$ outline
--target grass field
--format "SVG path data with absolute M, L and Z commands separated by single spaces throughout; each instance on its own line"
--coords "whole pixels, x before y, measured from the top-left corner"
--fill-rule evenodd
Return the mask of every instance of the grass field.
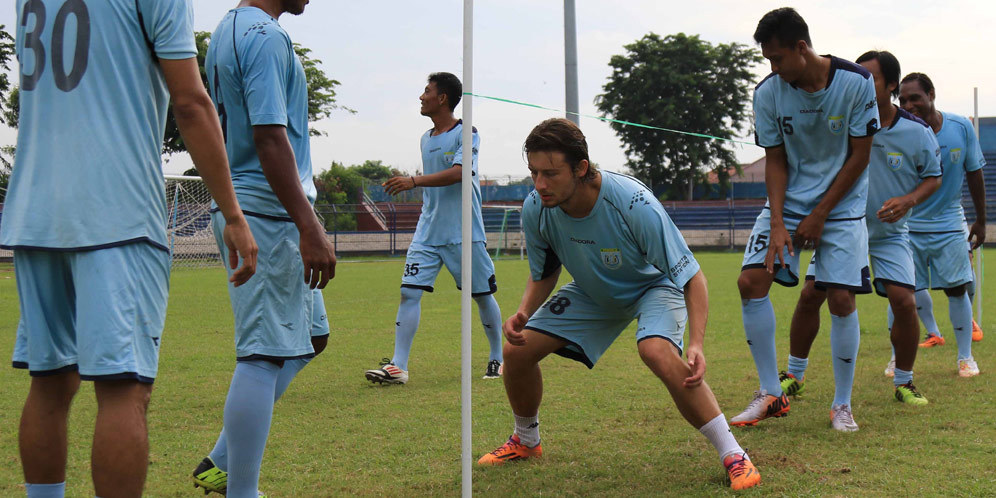
M 277 406 L 261 477 L 261 489 L 275 497 L 359 495 L 412 496 L 458 495 L 460 487 L 459 295 L 448 275 L 442 275 L 433 294 L 426 293 L 407 386 L 374 387 L 361 374 L 393 351 L 393 327 L 403 260 L 384 262 L 342 262 L 325 295 L 332 331 L 329 348 L 302 372 Z M 935 293 L 936 316 L 949 345 L 919 352 L 915 381 L 932 403 L 917 409 L 893 401 L 891 380 L 881 374 L 889 355 L 884 298 L 859 297 L 862 337 L 854 397 L 854 414 L 862 430 L 849 435 L 828 429 L 828 412 L 833 390 L 827 315 L 811 356 L 806 397 L 795 400 L 789 417 L 734 431 L 762 473 L 763 482 L 754 494 L 854 496 L 917 495 L 979 496 L 996 494 L 996 476 L 991 470 L 996 451 L 996 306 L 996 269 L 986 277 L 985 341 L 975 344 L 975 355 L 983 374 L 973 379 L 958 378 L 946 298 Z M 710 444 L 680 417 L 662 384 L 644 367 L 636 352 L 632 325 L 591 372 L 579 363 L 553 356 L 544 361 L 545 397 L 541 412 L 544 458 L 540 461 L 474 471 L 474 490 L 480 495 L 676 495 L 718 495 L 728 493 L 725 475 Z M 234 365 L 231 314 L 222 270 L 177 270 L 173 275 L 158 377 L 149 414 L 151 449 L 147 496 L 196 496 L 189 474 L 212 447 L 221 424 L 224 399 Z M 706 340 L 707 378 L 728 418 L 746 406 L 758 382 L 743 334 L 736 283 L 741 254 L 700 251 L 697 255 L 709 280 L 711 310 Z M 488 349 L 479 322 L 474 325 L 473 445 L 476 456 L 495 448 L 511 434 L 512 421 L 501 381 L 481 381 Z M 0 367 L 0 497 L 23 494 L 16 437 L 19 414 L 29 382 L 24 372 Z M 67 495 L 93 497 L 88 462 L 95 405 L 91 386 L 84 383 L 72 412 Z M 10 265 L 0 267 L 0 358 L 10 359 L 18 316 L 14 274 Z M 497 261 L 498 300 L 505 316 L 516 308 L 529 271 L 524 261 Z M 778 319 L 778 351 L 782 367 L 787 356 L 788 324 L 798 290 L 777 287 L 771 292 Z M 988 250 L 986 259 L 996 262 L 996 251 Z

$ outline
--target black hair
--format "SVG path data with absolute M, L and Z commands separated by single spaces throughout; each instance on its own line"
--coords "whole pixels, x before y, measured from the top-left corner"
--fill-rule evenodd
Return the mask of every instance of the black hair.
M 890 83 L 895 83 L 897 87 L 891 92 L 892 98 L 898 98 L 899 94 L 900 77 L 901 73 L 900 64 L 898 60 L 894 55 L 887 51 L 870 50 L 861 55 L 855 62 L 859 64 L 872 60 L 876 60 L 879 64 L 882 74 L 885 79 L 886 85 Z
M 776 40 L 785 47 L 792 47 L 800 40 L 805 41 L 808 46 L 812 46 L 808 26 L 804 19 L 792 7 L 783 7 L 769 12 L 762 17 L 758 24 L 753 36 L 756 44 L 764 44 Z
M 934 86 L 930 78 L 925 74 L 917 72 L 914 72 L 907 75 L 901 80 L 901 85 L 910 82 L 915 81 L 919 82 L 920 85 L 924 92 L 928 94 L 934 90 Z
M 462 98 L 462 83 L 456 76 L 451 73 L 445 72 L 437 72 L 429 75 L 428 80 L 429 83 L 434 83 L 438 92 L 447 96 L 447 102 L 451 111 L 453 111 Z

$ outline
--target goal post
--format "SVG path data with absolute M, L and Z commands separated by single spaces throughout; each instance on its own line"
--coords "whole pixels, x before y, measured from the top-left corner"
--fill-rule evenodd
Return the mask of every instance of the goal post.
M 173 267 L 198 267 L 217 266 L 221 261 L 211 224 L 210 208 L 212 199 L 201 177 L 164 175 L 167 207 L 167 238 Z

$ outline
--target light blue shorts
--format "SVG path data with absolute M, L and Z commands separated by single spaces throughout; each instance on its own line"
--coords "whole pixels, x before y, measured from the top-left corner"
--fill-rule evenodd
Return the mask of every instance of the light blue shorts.
M 151 384 L 157 375 L 159 350 L 163 331 L 168 297 L 170 258 L 169 253 L 144 241 L 97 250 L 73 252 L 17 250 L 14 255 L 16 278 L 21 312 L 13 356 L 13 367 L 29 370 L 31 376 L 43 376 L 75 371 L 85 380 L 116 380 L 131 379 Z
M 312 316 L 311 337 L 321 337 L 330 335 L 330 330 L 323 295 L 320 289 L 313 289 L 313 301 Z
M 915 270 L 912 246 L 908 234 L 893 234 L 887 237 L 869 241 L 869 257 L 874 278 L 873 283 L 875 292 L 880 296 L 887 297 L 886 285 L 894 285 L 911 289 L 915 289 Z
M 974 282 L 974 273 L 972 269 L 969 253 L 966 249 L 966 243 L 968 236 L 967 230 L 963 226 L 961 230 L 946 232 L 910 232 L 916 270 L 916 290 L 931 289 L 949 289 Z
M 820 288 L 841 288 L 860 293 L 870 293 L 872 289 L 867 261 L 868 248 L 867 229 L 863 218 L 857 219 L 829 219 L 825 222 L 819 245 L 814 252 L 811 266 L 816 285 Z M 742 270 L 765 267 L 764 262 L 769 244 L 770 230 L 770 212 L 766 207 L 757 218 L 745 250 L 742 266 Z M 774 281 L 784 286 L 793 286 L 798 285 L 801 249 L 795 247 L 795 256 L 790 256 L 786 246 L 783 253 L 786 268 L 781 267 L 780 261 L 776 257 L 775 264 L 776 271 Z M 783 220 L 791 237 L 802 219 L 785 215 Z
M 435 280 L 444 265 L 452 276 L 459 290 L 461 286 L 461 244 L 452 244 L 440 246 L 432 246 L 414 243 L 409 246 L 407 253 L 404 272 L 401 286 L 433 292 Z M 474 297 L 492 294 L 496 292 L 497 288 L 493 262 L 487 252 L 484 242 L 474 242 L 472 257 L 473 264 L 472 273 L 473 284 L 471 290 Z
M 313 305 L 315 294 L 304 281 L 304 268 L 299 249 L 299 233 L 294 223 L 289 219 L 272 219 L 247 214 L 246 218 L 259 249 L 256 272 L 245 284 L 235 287 L 229 282 L 229 294 L 235 320 L 235 335 L 236 357 L 238 361 L 259 360 L 283 360 L 313 357 L 314 353 L 310 338 L 314 320 Z M 225 221 L 220 211 L 212 214 L 213 229 L 223 261 L 228 261 L 228 252 L 222 238 Z M 229 276 L 234 271 L 226 266 Z
M 635 304 L 622 308 L 611 308 L 595 303 L 576 283 L 572 282 L 560 288 L 528 321 L 525 328 L 567 341 L 568 345 L 554 353 L 578 361 L 591 368 L 634 318 L 638 320 L 637 343 L 651 337 L 660 337 L 672 343 L 681 355 L 687 314 L 683 293 L 668 287 L 650 287 Z

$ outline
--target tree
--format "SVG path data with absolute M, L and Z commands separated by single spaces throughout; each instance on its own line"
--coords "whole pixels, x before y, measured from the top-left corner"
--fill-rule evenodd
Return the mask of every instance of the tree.
M 633 43 L 625 46 L 626 54 L 613 56 L 609 63 L 612 73 L 594 102 L 602 115 L 614 119 L 731 139 L 748 130 L 750 93 L 753 77 L 750 69 L 763 60 L 756 48 L 736 43 L 714 45 L 699 38 L 681 33 L 664 37 L 650 33 Z M 707 170 L 716 170 L 722 184 L 728 183 L 730 169 L 740 171 L 730 142 L 661 131 L 613 122 L 611 126 L 623 142 L 629 168 L 634 175 L 652 186 L 666 185 L 671 197 L 690 197 L 694 183 L 704 181 Z
M 17 88 L 12 85 L 9 75 L 11 62 L 15 59 L 15 44 L 14 39 L 6 30 L 4 25 L 0 25 L 0 122 L 9 126 L 16 127 L 18 105 Z M 14 151 L 14 145 L 0 146 L 0 204 L 4 201 L 8 184 L 13 161 Z
M 349 167 L 364 178 L 374 183 L 380 183 L 394 176 L 398 176 L 403 174 L 400 170 L 383 164 L 381 160 L 367 160 L 361 165 L 356 165 Z

